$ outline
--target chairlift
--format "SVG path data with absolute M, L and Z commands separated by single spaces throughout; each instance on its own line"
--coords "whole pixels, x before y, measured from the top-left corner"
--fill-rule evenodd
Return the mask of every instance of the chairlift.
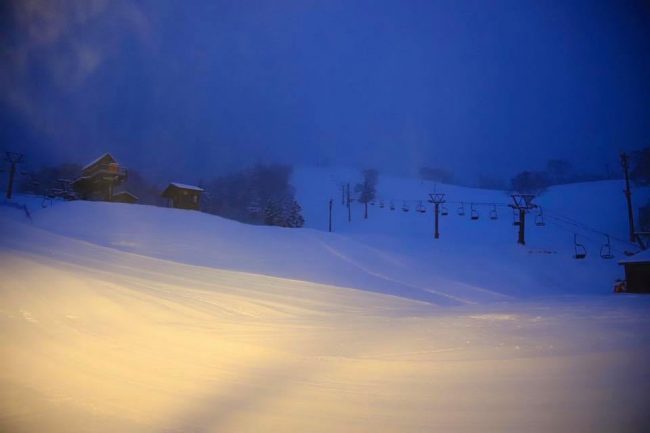
M 460 216 L 464 216 L 465 214 L 464 204 L 465 203 L 461 202 L 457 209 L 457 214 Z
M 402 211 L 405 212 L 409 212 L 410 209 L 406 201 L 403 202 Z
M 605 235 L 606 237 L 606 243 L 601 247 L 600 254 L 601 258 L 606 259 L 613 259 L 614 257 L 611 246 L 610 237 L 609 235 Z
M 444 203 L 443 205 L 442 203 L 440 211 L 442 216 L 447 216 L 449 212 L 447 207 Z
M 418 204 L 416 208 L 416 212 L 421 213 L 426 213 L 426 208 L 423 204 L 421 200 L 417 202 L 419 203 Z
M 479 214 L 477 210 L 475 208 L 473 203 L 471 203 L 471 211 L 470 216 L 471 214 L 471 220 L 478 220 L 479 218 Z
M 391 200 L 390 205 L 389 207 L 391 211 L 394 211 L 395 210 L 395 206 L 393 202 Z
M 543 210 L 541 206 L 539 207 L 539 211 L 535 218 L 535 225 L 540 227 L 545 226 L 545 223 L 543 215 Z
M 522 223 L 520 223 L 520 218 L 518 210 L 515 208 L 513 208 L 513 226 L 518 226 Z
M 492 220 L 497 220 L 498 218 L 498 214 L 496 204 L 494 204 L 493 207 L 490 212 L 489 217 Z
M 377 203 L 373 200 L 369 203 L 371 206 L 375 206 L 376 204 Z
M 384 200 L 380 201 L 379 206 L 380 208 L 384 208 L 385 206 L 384 202 L 382 201 Z
M 574 258 L 577 259 L 585 259 L 587 255 L 587 251 L 584 245 L 582 244 L 577 242 L 577 234 L 574 234 L 574 249 L 575 253 Z

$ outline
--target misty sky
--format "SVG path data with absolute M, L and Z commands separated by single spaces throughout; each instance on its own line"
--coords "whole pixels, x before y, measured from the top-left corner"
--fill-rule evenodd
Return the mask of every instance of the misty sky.
M 587 170 L 603 170 L 606 163 L 616 165 L 616 152 L 650 145 L 650 7 L 646 1 L 424 1 L 280 0 L 244 1 L 19 0 L 0 2 L 0 135 L 3 149 L 24 151 L 31 162 L 85 162 L 108 150 L 128 167 L 172 173 L 189 181 L 260 161 L 359 166 L 399 173 L 413 172 L 423 165 L 444 166 L 467 178 L 483 173 L 507 177 L 524 168 L 542 168 L 548 158 L 566 158 Z

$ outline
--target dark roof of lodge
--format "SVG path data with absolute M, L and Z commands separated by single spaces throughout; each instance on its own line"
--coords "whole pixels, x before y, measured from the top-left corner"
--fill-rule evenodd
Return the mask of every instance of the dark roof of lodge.
M 619 264 L 637 263 L 639 264 L 646 263 L 650 263 L 650 249 L 646 250 L 638 253 L 634 255 L 619 261 Z
M 118 197 L 122 196 L 127 195 L 137 200 L 139 198 L 135 195 L 127 191 L 123 191 L 113 194 L 113 197 Z
M 201 188 L 200 187 L 176 182 L 171 182 L 163 192 L 162 194 L 163 196 L 167 196 L 170 191 L 171 190 L 176 189 L 185 190 L 189 190 L 198 192 L 202 192 L 205 190 Z
M 85 165 L 82 169 L 82 171 L 83 171 L 101 162 L 105 159 L 109 160 L 106 162 L 110 163 L 114 163 L 118 161 L 109 153 L 104 153 L 104 154 L 100 156 L 91 162 Z

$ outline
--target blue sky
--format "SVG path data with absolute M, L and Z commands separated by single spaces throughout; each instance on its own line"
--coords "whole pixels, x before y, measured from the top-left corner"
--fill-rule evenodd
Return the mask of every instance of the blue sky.
M 549 158 L 566 158 L 585 170 L 603 170 L 605 164 L 615 165 L 618 150 L 650 146 L 650 7 L 643 1 L 338 1 L 232 1 L 196 0 L 192 2 L 72 0 L 65 2 L 17 1 L 0 6 L 2 30 L 0 46 L 0 137 L 6 150 L 23 150 L 33 162 L 87 161 L 108 150 L 127 165 L 153 172 L 171 172 L 189 177 L 207 176 L 260 161 L 376 167 L 386 172 L 410 173 L 425 165 L 443 166 L 468 179 L 485 173 L 508 177 L 524 168 L 542 168 Z

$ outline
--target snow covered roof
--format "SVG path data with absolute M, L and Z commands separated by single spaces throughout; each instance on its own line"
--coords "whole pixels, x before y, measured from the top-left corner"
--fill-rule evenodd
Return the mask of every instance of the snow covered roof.
M 175 182 L 171 182 L 165 189 L 162 193 L 162 196 L 165 197 L 170 198 L 169 194 L 172 194 L 172 191 L 175 189 L 189 190 L 198 192 L 202 192 L 205 191 L 201 188 L 193 185 L 191 185 Z
M 642 251 L 636 254 L 625 259 L 619 261 L 619 264 L 634 263 L 650 263 L 650 249 L 647 249 L 649 250 Z
M 181 189 L 186 189 L 198 191 L 202 192 L 205 190 L 204 189 L 197 186 L 191 185 L 175 182 L 171 182 L 170 185 Z
M 115 158 L 109 153 L 104 153 L 104 154 L 100 156 L 91 162 L 86 165 L 82 168 L 82 171 L 87 169 L 101 161 L 103 159 L 107 157 L 111 159 L 113 161 L 111 162 L 116 162 Z

